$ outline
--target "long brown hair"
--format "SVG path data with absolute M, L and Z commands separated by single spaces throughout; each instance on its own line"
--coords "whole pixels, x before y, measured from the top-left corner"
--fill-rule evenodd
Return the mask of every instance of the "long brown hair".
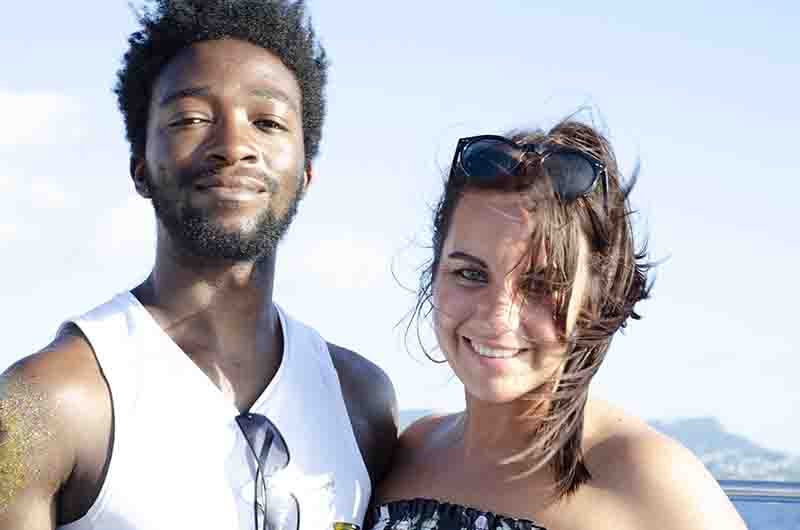
M 529 251 L 532 256 L 544 249 L 548 265 L 543 273 L 527 272 L 539 293 L 544 289 L 552 295 L 555 303 L 554 318 L 566 348 L 561 367 L 546 383 L 521 398 L 531 402 L 525 417 L 536 423 L 536 435 L 526 450 L 510 458 L 508 462 L 525 463 L 526 475 L 549 465 L 554 475 L 556 496 L 560 498 L 575 491 L 592 477 L 584 463 L 581 446 L 584 412 L 590 382 L 604 360 L 614 334 L 626 325 L 629 318 L 640 319 L 634 308 L 636 303 L 648 297 L 651 285 L 646 276 L 653 265 L 647 261 L 646 242 L 636 247 L 631 219 L 632 210 L 628 198 L 638 176 L 638 166 L 624 184 L 609 140 L 593 127 L 570 118 L 559 123 L 548 131 L 538 130 L 515 131 L 506 136 L 518 144 L 538 144 L 546 146 L 563 146 L 578 149 L 601 163 L 605 169 L 608 188 L 598 184 L 591 193 L 570 202 L 559 201 L 546 179 L 535 178 L 541 171 L 535 156 L 523 165 L 517 185 L 509 187 L 508 181 L 480 185 L 480 189 L 522 192 L 530 198 L 531 212 L 537 220 Z M 463 193 L 475 186 L 448 181 L 434 210 L 431 258 L 422 270 L 416 303 L 407 332 L 415 321 L 419 338 L 419 324 L 434 312 L 433 291 L 442 250 L 454 212 Z M 587 285 L 574 327 L 568 332 L 568 313 L 573 287 L 580 262 L 582 239 L 588 243 L 587 270 Z M 419 341 L 426 355 L 431 358 L 423 343 Z

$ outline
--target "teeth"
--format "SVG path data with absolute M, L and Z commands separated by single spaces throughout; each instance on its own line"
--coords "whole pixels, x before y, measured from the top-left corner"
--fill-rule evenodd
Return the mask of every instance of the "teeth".
M 512 357 L 517 354 L 519 350 L 501 349 L 494 349 L 477 343 L 471 342 L 474 349 L 479 355 L 492 358 L 508 358 Z

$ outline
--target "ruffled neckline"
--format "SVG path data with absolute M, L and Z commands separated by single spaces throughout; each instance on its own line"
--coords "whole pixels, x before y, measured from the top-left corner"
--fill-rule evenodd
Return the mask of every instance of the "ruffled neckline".
M 421 525 L 434 523 L 438 525 L 429 528 L 463 530 L 547 530 L 528 519 L 512 517 L 472 507 L 429 498 L 416 498 L 412 499 L 392 501 L 375 506 L 371 510 L 371 525 L 370 530 L 391 530 L 398 522 L 406 522 L 415 526 L 401 526 L 405 529 L 414 530 L 430 527 Z

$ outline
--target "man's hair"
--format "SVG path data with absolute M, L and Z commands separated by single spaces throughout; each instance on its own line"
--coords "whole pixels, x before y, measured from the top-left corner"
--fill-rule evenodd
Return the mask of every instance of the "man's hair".
M 181 51 L 194 43 L 211 40 L 234 39 L 250 42 L 274 54 L 294 73 L 302 94 L 302 119 L 306 161 L 312 160 L 318 153 L 325 110 L 324 88 L 326 83 L 328 62 L 324 49 L 318 41 L 310 21 L 306 16 L 305 0 L 151 0 L 136 14 L 142 29 L 131 34 L 128 40 L 130 47 L 124 56 L 114 89 L 125 124 L 132 155 L 136 157 L 144 157 L 149 107 L 155 81 L 165 66 Z
M 512 132 L 506 136 L 519 145 L 531 144 L 576 149 L 601 162 L 607 175 L 608 189 L 599 183 L 592 192 L 568 203 L 555 199 L 549 182 L 541 176 L 539 157 L 530 157 L 521 167 L 519 181 L 526 184 L 521 188 L 514 185 L 516 179 L 499 179 L 482 184 L 467 185 L 449 177 L 434 211 L 432 233 L 432 255 L 422 271 L 416 304 L 407 331 L 434 313 L 433 297 L 438 268 L 455 210 L 465 192 L 483 190 L 522 193 L 527 199 L 536 225 L 528 246 L 532 264 L 538 263 L 537 253 L 544 249 L 548 266 L 545 272 L 525 271 L 532 282 L 534 293 L 548 292 L 555 297 L 554 319 L 567 350 L 562 360 L 562 369 L 543 385 L 521 398 L 530 402 L 528 414 L 537 427 L 535 440 L 512 460 L 526 463 L 530 474 L 547 465 L 554 473 L 557 496 L 562 497 L 574 492 L 592 477 L 584 463 L 581 447 L 584 411 L 590 382 L 602 363 L 615 333 L 640 316 L 634 309 L 637 303 L 648 298 L 652 282 L 648 280 L 648 272 L 654 265 L 647 260 L 646 242 L 637 248 L 631 221 L 632 210 L 628 198 L 638 175 L 638 165 L 627 183 L 623 182 L 611 144 L 603 135 L 592 126 L 567 118 L 548 131 L 530 130 Z M 581 238 L 588 242 L 588 282 L 572 335 L 567 332 L 568 310 L 581 256 Z M 427 348 L 419 342 L 428 357 Z

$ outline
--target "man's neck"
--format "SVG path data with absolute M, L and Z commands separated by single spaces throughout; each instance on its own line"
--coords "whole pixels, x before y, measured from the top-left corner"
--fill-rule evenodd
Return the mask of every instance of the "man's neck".
M 257 398 L 275 375 L 282 359 L 283 341 L 279 316 L 272 300 L 274 273 L 274 256 L 256 263 L 214 264 L 205 263 L 190 267 L 183 261 L 174 260 L 158 256 L 152 274 L 132 292 L 166 333 L 183 351 L 240 410 L 247 410 Z
M 243 263 L 178 260 L 160 253 L 149 278 L 134 290 L 134 294 L 151 313 L 168 335 L 179 344 L 190 357 L 217 358 L 221 361 L 227 357 L 244 361 L 256 355 L 279 354 L 279 324 L 277 312 L 272 303 L 275 255 L 257 262 Z

